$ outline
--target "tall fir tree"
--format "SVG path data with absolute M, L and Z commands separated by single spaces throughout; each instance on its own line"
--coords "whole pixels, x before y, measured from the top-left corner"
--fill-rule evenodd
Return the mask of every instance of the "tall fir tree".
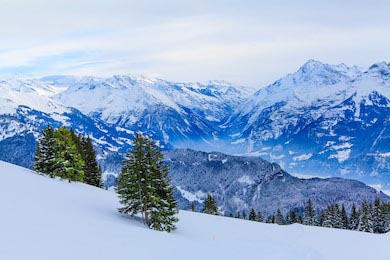
M 85 179 L 85 183 L 98 187 L 102 187 L 103 185 L 102 178 L 102 174 L 96 158 L 96 153 L 93 146 L 91 138 L 89 136 L 86 138 L 78 138 L 80 141 L 80 145 L 83 152 L 82 155 L 83 155 L 83 159 L 85 163 L 84 170 L 85 174 L 84 179 Z
M 71 136 L 71 132 L 64 127 L 60 127 L 55 133 L 55 150 L 54 169 L 53 171 L 54 175 L 70 181 L 78 181 L 82 182 L 84 179 L 84 162 L 80 153 L 78 149 Z
M 344 204 L 342 204 L 341 213 L 340 212 L 341 216 L 341 223 L 342 229 L 348 229 L 349 225 L 349 221 L 348 218 Z
M 354 203 L 352 206 L 350 217 L 349 224 L 349 229 L 354 230 L 356 230 L 358 228 L 359 220 L 359 215 L 355 205 Z
M 305 212 L 303 220 L 303 224 L 308 225 L 315 225 L 315 214 L 312 201 L 310 198 L 307 202 L 305 210 Z
M 363 202 L 361 206 L 359 220 L 358 229 L 359 231 L 370 232 L 372 233 L 373 231 L 373 227 L 371 211 L 371 207 L 367 202 Z
M 122 207 L 118 209 L 120 213 L 134 215 L 141 212 L 144 224 L 153 229 L 157 230 L 170 232 L 176 228 L 174 223 L 178 221 L 176 216 L 177 212 L 177 203 L 173 197 L 173 187 L 169 184 L 170 180 L 168 174 L 168 168 L 163 162 L 163 156 L 159 149 L 158 145 L 148 137 L 144 138 L 139 132 L 133 142 L 133 148 L 127 155 L 122 168 L 122 172 L 118 180 L 118 184 L 116 190 L 119 196 Z
M 54 172 L 53 174 L 55 159 L 55 131 L 49 124 L 42 132 L 41 136 L 38 141 L 34 158 L 34 170 L 41 173 L 54 177 Z

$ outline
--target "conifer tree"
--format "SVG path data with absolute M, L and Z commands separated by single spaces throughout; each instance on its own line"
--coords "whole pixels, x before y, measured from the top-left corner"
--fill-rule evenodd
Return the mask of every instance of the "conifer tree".
M 305 210 L 305 214 L 303 220 L 303 224 L 308 225 L 314 225 L 315 223 L 315 214 L 313 206 L 311 199 L 309 199 L 306 206 Z
M 359 215 L 355 205 L 354 203 L 352 206 L 350 218 L 349 225 L 349 229 L 354 230 L 356 230 L 358 226 L 359 222 Z
M 285 221 L 280 209 L 278 209 L 275 217 L 275 222 L 280 225 L 284 225 L 285 223 Z
M 191 211 L 194 212 L 196 211 L 195 208 L 194 202 L 191 202 Z
M 288 218 L 289 222 L 289 224 L 297 223 L 297 219 L 296 214 L 294 210 L 290 210 L 288 213 L 286 218 Z
M 205 201 L 204 207 L 202 211 L 203 213 L 215 215 L 219 215 L 218 208 L 218 207 L 214 198 L 211 194 L 208 194 Z
M 376 233 L 383 233 L 385 232 L 384 221 L 384 216 L 382 210 L 381 202 L 380 202 L 379 198 L 376 198 L 374 202 L 374 205 L 372 210 L 372 214 L 373 232 Z
M 34 170 L 41 173 L 46 174 L 52 177 L 55 177 L 53 172 L 54 168 L 55 152 L 55 131 L 49 124 L 42 132 L 42 134 L 38 141 L 34 158 Z
M 103 186 L 102 177 L 101 171 L 96 158 L 96 153 L 93 146 L 91 138 L 89 136 L 86 138 L 78 138 L 80 143 L 80 146 L 83 152 L 83 159 L 85 163 L 84 170 L 85 174 L 84 179 L 85 183 L 98 187 L 102 187 Z
M 84 178 L 84 162 L 81 155 L 78 150 L 76 145 L 73 141 L 72 137 L 71 132 L 64 127 L 60 127 L 55 133 L 55 155 L 53 169 L 53 174 L 67 180 L 72 181 L 78 181 L 82 182 Z
M 254 209 L 252 208 L 250 211 L 249 217 L 248 218 L 249 220 L 254 221 L 256 220 L 256 213 Z
M 248 219 L 246 218 L 247 216 L 245 210 L 243 210 L 242 214 L 242 218 L 244 219 Z
M 264 219 L 262 214 L 259 210 L 256 216 L 256 221 L 259 222 L 263 222 L 264 220 Z
M 347 215 L 344 204 L 342 204 L 341 215 L 341 225 L 342 227 L 340 228 L 344 229 L 348 229 L 349 224 Z
M 358 229 L 359 231 L 370 232 L 372 233 L 373 231 L 373 226 L 371 214 L 371 209 L 370 205 L 366 202 L 363 202 L 361 206 L 359 220 Z
M 122 173 L 119 178 L 116 190 L 120 198 L 120 203 L 124 206 L 118 209 L 120 213 L 134 215 L 141 211 L 144 224 L 153 229 L 157 230 L 170 232 L 175 229 L 174 223 L 178 221 L 175 215 L 177 214 L 177 203 L 173 197 L 173 188 L 169 183 L 168 170 L 167 166 L 163 163 L 163 156 L 156 143 L 149 138 L 144 138 L 139 132 L 133 142 L 133 149 L 127 155 L 122 168 Z

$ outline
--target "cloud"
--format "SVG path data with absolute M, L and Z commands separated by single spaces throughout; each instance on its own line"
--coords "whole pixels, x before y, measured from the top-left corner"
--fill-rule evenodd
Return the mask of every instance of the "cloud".
M 95 1 L 85 0 L 70 4 L 65 0 L 3 1 L 0 10 L 0 21 L 4 26 L 0 26 L 0 74 L 16 74 L 41 76 L 50 74 L 107 75 L 131 72 L 159 76 L 170 80 L 187 81 L 204 81 L 212 79 L 224 79 L 238 84 L 262 87 L 295 70 L 308 59 L 313 58 L 329 63 L 340 63 L 355 64 L 365 67 L 376 61 L 390 60 L 390 37 L 388 30 L 390 23 L 386 13 L 390 3 L 378 1 L 374 4 L 354 1 L 301 2 L 279 1 L 275 2 L 247 1 L 243 4 L 239 1 L 120 1 Z

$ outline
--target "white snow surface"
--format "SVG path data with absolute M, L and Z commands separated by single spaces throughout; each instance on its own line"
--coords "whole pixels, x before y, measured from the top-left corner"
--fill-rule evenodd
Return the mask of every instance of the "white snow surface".
M 375 234 L 298 225 L 280 226 L 190 212 L 180 211 L 178 229 L 172 233 L 159 232 L 147 229 L 136 219 L 119 215 L 117 211 L 118 199 L 114 193 L 79 183 L 71 183 L 38 175 L 32 171 L 0 161 L 0 181 L 7 184 L 0 189 L 1 204 L 0 225 L 0 259 L 15 260 L 27 259 L 32 260 L 71 260 L 144 259 L 158 260 L 163 259 L 171 260 L 180 259 L 244 259 L 301 260 L 344 259 L 365 260 L 369 259 L 382 260 L 390 259 L 388 244 L 390 240 L 390 234 Z

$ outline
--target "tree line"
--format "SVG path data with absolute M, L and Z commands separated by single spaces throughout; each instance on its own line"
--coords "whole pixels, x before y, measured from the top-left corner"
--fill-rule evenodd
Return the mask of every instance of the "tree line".
M 72 129 L 68 130 L 64 126 L 54 130 L 49 124 L 42 132 L 37 144 L 34 159 L 34 170 L 38 172 L 49 176 L 53 178 L 57 177 L 68 180 L 69 182 L 74 181 L 83 182 L 98 187 L 102 187 L 102 182 L 101 171 L 96 158 L 96 154 L 90 136 L 86 137 L 81 135 L 76 135 Z
M 227 216 L 259 222 L 272 223 L 281 225 L 285 225 L 297 223 L 306 225 L 353 230 L 375 233 L 385 233 L 390 231 L 390 203 L 381 201 L 378 197 L 373 203 L 363 202 L 358 208 L 354 203 L 353 205 L 349 214 L 348 214 L 344 204 L 339 205 L 337 203 L 329 205 L 326 210 L 320 211 L 315 210 L 311 199 L 308 200 L 304 209 L 305 210 L 293 209 L 289 210 L 284 216 L 279 208 L 275 213 L 265 218 L 260 211 L 256 211 L 252 208 L 247 216 L 246 211 L 237 212 L 236 214 L 231 213 Z M 206 198 L 202 212 L 209 214 L 220 215 L 217 204 L 212 195 L 208 194 Z M 195 211 L 194 203 L 191 206 L 191 210 Z

